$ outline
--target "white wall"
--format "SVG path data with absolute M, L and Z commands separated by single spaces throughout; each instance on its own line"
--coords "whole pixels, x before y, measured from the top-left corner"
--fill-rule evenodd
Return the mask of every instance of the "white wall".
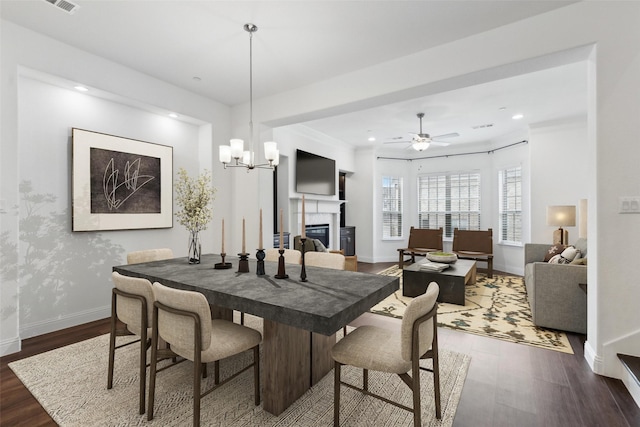
M 539 243 L 552 243 L 553 231 L 558 227 L 546 225 L 546 207 L 552 205 L 574 205 L 578 209 L 580 199 L 588 199 L 588 181 L 589 177 L 588 150 L 588 138 L 586 117 L 576 118 L 548 123 L 539 123 L 531 126 L 529 150 L 532 174 L 531 181 L 531 241 Z M 565 227 L 569 234 L 569 242 L 573 243 L 578 237 L 578 222 L 575 227 Z
M 185 167 L 191 175 L 205 168 L 213 171 L 214 186 L 218 189 L 214 203 L 214 220 L 230 213 L 230 178 L 213 158 L 213 148 L 229 138 L 230 108 L 203 98 L 7 22 L 1 21 L 1 79 L 0 217 L 0 355 L 18 351 L 21 339 L 110 316 L 110 272 L 113 265 L 124 263 L 126 252 L 151 247 L 171 247 L 177 255 L 186 255 L 187 231 L 175 222 L 172 229 L 72 233 L 71 228 L 70 196 L 71 186 L 71 128 L 75 127 L 173 146 L 174 173 L 180 167 Z M 202 234 L 203 249 L 208 251 L 219 244 L 219 230 L 213 227 Z M 78 83 L 90 86 L 91 92 L 82 94 L 69 88 Z M 177 121 L 165 117 L 170 110 L 179 113 L 183 119 Z

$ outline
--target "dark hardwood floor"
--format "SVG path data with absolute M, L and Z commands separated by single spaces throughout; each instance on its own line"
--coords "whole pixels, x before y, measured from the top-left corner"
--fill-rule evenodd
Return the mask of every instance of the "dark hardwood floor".
M 621 381 L 593 374 L 583 356 L 584 335 L 568 334 L 575 354 L 565 354 L 441 328 L 438 330 L 440 347 L 470 355 L 471 363 L 453 426 L 577 426 L 640 426 L 640 410 Z M 20 352 L 0 358 L 0 426 L 56 426 L 54 422 L 8 367 L 8 363 L 109 332 L 109 320 L 106 319 L 32 338 L 24 341 Z M 366 323 L 396 328 L 399 320 L 367 313 L 353 323 L 354 327 Z M 359 271 L 377 273 L 394 263 L 358 264 Z

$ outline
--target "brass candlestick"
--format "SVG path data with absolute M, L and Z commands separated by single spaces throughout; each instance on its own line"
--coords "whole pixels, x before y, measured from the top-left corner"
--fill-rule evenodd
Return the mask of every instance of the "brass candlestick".
M 232 263 L 228 262 L 225 262 L 226 253 L 222 252 L 220 255 L 222 259 L 222 261 L 221 263 L 217 263 L 214 265 L 214 269 L 228 269 L 232 267 Z
M 256 253 L 257 263 L 256 275 L 265 275 L 264 261 L 266 254 L 265 256 L 265 251 L 262 249 L 258 249 Z
M 238 271 L 236 272 L 243 273 L 249 272 L 248 253 L 239 253 L 238 255 L 240 258 L 238 265 Z
M 306 237 L 303 237 L 300 239 L 301 243 L 302 261 L 301 272 L 300 281 L 305 282 L 307 281 L 306 271 L 305 264 L 305 247 Z
M 278 271 L 276 275 L 273 277 L 280 279 L 285 279 L 289 277 L 286 273 L 285 268 L 284 249 L 279 249 L 279 251 L 278 251 L 280 255 L 278 261 Z

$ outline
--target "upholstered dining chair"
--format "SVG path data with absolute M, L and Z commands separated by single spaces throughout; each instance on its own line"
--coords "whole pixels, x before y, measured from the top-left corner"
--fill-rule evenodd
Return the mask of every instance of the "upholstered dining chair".
M 420 370 L 433 371 L 436 418 L 441 419 L 437 333 L 437 299 L 440 287 L 435 282 L 431 282 L 428 287 L 426 293 L 412 300 L 405 312 L 399 333 L 391 330 L 369 325 L 361 326 L 336 343 L 331 352 L 334 362 L 334 426 L 339 426 L 340 396 L 340 385 L 345 385 L 388 403 L 414 413 L 414 426 L 421 426 Z M 413 394 L 413 407 L 411 408 L 377 394 L 371 393 L 368 388 L 368 370 L 379 371 L 398 375 L 411 389 Z M 341 381 L 341 368 L 344 364 L 363 369 L 363 388 Z M 430 357 L 433 362 L 433 370 L 419 366 L 419 361 Z M 411 377 L 407 374 L 411 370 Z
M 338 253 L 320 252 L 309 252 L 305 254 L 305 266 L 312 266 L 326 268 L 341 270 L 344 270 L 345 264 L 345 259 L 344 255 Z
M 153 419 L 154 409 L 155 387 L 158 361 L 173 357 L 177 355 L 193 362 L 193 397 L 194 401 L 193 422 L 194 426 L 200 426 L 200 404 L 202 398 L 253 366 L 254 373 L 254 397 L 255 405 L 260 405 L 259 345 L 262 339 L 260 332 L 227 320 L 210 318 L 209 304 L 204 295 L 198 292 L 181 290 L 166 287 L 156 282 L 153 287 L 156 300 L 154 304 L 152 323 L 152 343 L 148 406 L 147 417 L 149 421 Z M 215 385 L 207 391 L 201 392 L 201 380 L 203 364 L 211 362 L 217 363 L 221 360 L 249 350 L 253 350 L 253 362 L 220 383 L 216 369 Z M 169 344 L 168 348 L 157 348 L 160 337 Z
M 157 249 L 152 249 L 129 252 L 127 255 L 127 264 L 134 264 L 167 259 L 170 259 L 174 257 L 171 249 L 167 248 L 161 248 Z
M 309 252 L 305 254 L 305 266 L 311 266 L 341 270 L 345 270 L 345 256 L 339 253 L 321 252 Z M 346 324 L 343 328 L 343 333 L 346 337 L 347 333 L 347 328 Z
M 300 264 L 301 260 L 301 252 L 297 250 L 293 249 L 285 249 L 283 254 L 286 264 Z M 266 248 L 265 251 L 265 261 L 269 261 L 278 262 L 280 254 L 279 249 L 275 248 Z
M 147 279 L 128 277 L 113 271 L 112 278 L 114 286 L 112 291 L 111 328 L 109 347 L 108 374 L 107 388 L 112 390 L 115 358 L 115 350 L 136 343 L 140 343 L 139 368 L 140 385 L 139 396 L 139 413 L 143 415 L 145 408 L 147 351 L 151 341 L 149 337 L 154 299 L 152 285 Z M 124 343 L 116 346 L 116 336 L 138 335 L 140 339 Z

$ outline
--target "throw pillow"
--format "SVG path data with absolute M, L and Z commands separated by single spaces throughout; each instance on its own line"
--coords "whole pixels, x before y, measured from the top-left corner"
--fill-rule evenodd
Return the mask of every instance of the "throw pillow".
M 322 242 L 318 239 L 313 239 L 313 242 L 315 247 L 315 251 L 320 252 L 327 252 L 327 249 Z
M 587 258 L 585 257 L 581 257 L 583 258 L 576 258 L 569 264 L 576 265 L 587 265 Z
M 562 253 L 554 256 L 549 260 L 549 263 L 556 264 L 567 264 L 571 263 L 576 256 L 577 250 L 572 246 L 565 248 Z
M 565 245 L 559 244 L 554 244 L 547 250 L 547 254 L 545 255 L 544 262 L 550 262 L 551 259 L 555 256 L 561 254 L 566 247 Z

